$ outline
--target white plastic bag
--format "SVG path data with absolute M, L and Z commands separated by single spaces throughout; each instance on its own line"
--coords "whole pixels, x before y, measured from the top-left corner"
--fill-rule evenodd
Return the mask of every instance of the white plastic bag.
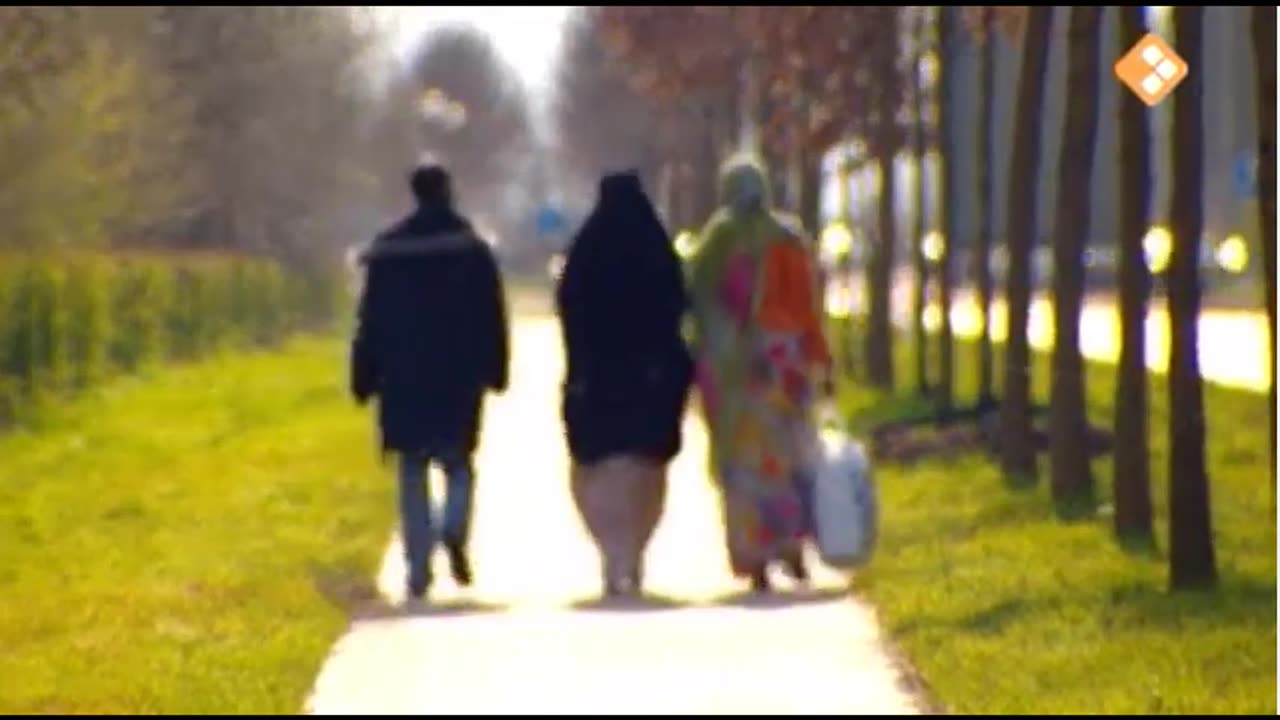
M 822 561 L 833 568 L 852 569 L 865 565 L 873 553 L 878 527 L 878 507 L 869 459 L 863 447 L 846 434 L 830 427 L 824 427 L 820 433 L 818 447 L 819 455 L 812 490 L 812 497 L 816 542 Z

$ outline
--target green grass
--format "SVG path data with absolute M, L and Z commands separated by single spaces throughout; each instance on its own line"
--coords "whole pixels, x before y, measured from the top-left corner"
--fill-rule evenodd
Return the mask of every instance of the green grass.
M 986 714 L 1276 713 L 1276 526 L 1269 479 L 1268 404 L 1265 397 L 1208 386 L 1206 393 L 1214 528 L 1221 581 L 1219 590 L 1205 594 L 1167 593 L 1167 560 L 1161 552 L 1127 552 L 1113 537 L 1107 514 L 1086 522 L 1066 523 L 1054 517 L 1045 471 L 1036 490 L 1010 490 L 989 459 L 976 455 L 948 463 L 932 461 L 911 468 L 884 466 L 877 470 L 883 517 L 879 554 L 860 582 L 890 631 L 929 685 L 936 701 L 950 712 Z M 1153 377 L 1150 419 L 1159 548 L 1167 548 L 1167 385 Z M 919 405 L 918 401 L 887 397 L 858 388 L 855 381 L 842 392 L 855 429 Z M 1111 368 L 1090 366 L 1088 382 L 1092 420 L 1110 427 L 1114 378 Z M 977 358 L 969 346 L 958 353 L 958 380 L 969 396 Z M 1036 395 L 1048 400 L 1048 359 L 1036 358 Z M 1095 466 L 1104 503 L 1110 501 L 1110 460 L 1100 459 Z M 900 381 L 910 376 L 909 349 L 902 347 L 898 367 Z
M 346 625 L 352 604 L 364 598 L 392 525 L 393 492 L 381 476 L 370 418 L 352 408 L 344 392 L 345 351 L 333 340 L 297 340 L 277 353 L 229 356 L 188 367 L 153 371 L 149 377 L 115 381 L 43 414 L 36 426 L 0 438 L 0 713 L 297 713 L 325 654 Z

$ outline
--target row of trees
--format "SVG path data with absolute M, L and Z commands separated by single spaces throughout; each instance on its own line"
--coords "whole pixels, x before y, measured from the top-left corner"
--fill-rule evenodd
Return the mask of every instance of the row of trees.
M 61 397 L 105 376 L 133 371 L 153 361 L 195 358 L 219 347 L 273 343 L 292 331 L 324 326 L 339 310 L 338 250 L 356 241 L 404 196 L 403 179 L 416 139 L 406 131 L 375 79 L 377 32 L 364 13 L 332 8 L 159 6 L 155 7 L 0 7 L 0 424 L 22 417 L 45 397 Z M 394 194 L 382 182 L 394 178 Z
M 464 202 L 473 202 L 477 210 L 500 204 L 502 193 L 522 171 L 535 147 L 531 110 L 526 90 L 512 68 L 503 60 L 486 35 L 469 25 L 443 26 L 425 36 L 407 64 L 406 72 L 398 78 L 394 95 L 400 99 L 400 115 L 415 124 L 420 144 L 450 167 Z
M 956 285 L 953 251 L 957 240 L 957 85 L 952 61 L 960 44 L 981 44 L 982 101 L 979 124 L 978 232 L 970 252 L 983 329 L 979 343 L 979 410 L 999 407 L 1001 465 L 1012 480 L 1034 483 L 1039 467 L 1032 435 L 1031 360 L 1027 338 L 1035 241 L 1049 37 L 1057 14 L 1067 23 L 1067 108 L 1059 161 L 1057 212 L 1052 233 L 1055 342 L 1049 415 L 1049 482 L 1059 507 L 1093 509 L 1097 495 L 1086 449 L 1089 432 L 1079 326 L 1084 295 L 1085 253 L 1101 71 L 1102 8 L 1010 7 L 737 7 L 607 7 L 585 14 L 570 39 L 558 119 L 575 140 L 592 131 L 586 153 L 620 142 L 637 144 L 635 125 L 607 122 L 587 129 L 589 113 L 617 101 L 632 122 L 651 129 L 648 151 L 663 178 L 681 183 L 674 195 L 694 199 L 691 218 L 706 217 L 714 160 L 698 172 L 671 173 L 691 158 L 704 159 L 690 144 L 716 151 L 744 129 L 757 129 L 758 146 L 779 176 L 792 176 L 781 197 L 812 230 L 818 227 L 816 192 L 822 155 L 839 141 L 855 140 L 866 150 L 852 161 L 879 166 L 878 213 L 870 238 L 866 366 L 872 384 L 894 387 L 890 300 L 894 267 L 896 158 L 909 151 L 921 162 L 933 151 L 941 166 L 940 230 L 947 241 L 932 267 L 918 250 L 929 220 L 918 216 L 910 235 L 918 289 L 935 280 L 941 293 L 940 376 L 931 384 L 922 354 L 916 365 L 915 388 L 935 399 L 942 417 L 955 415 L 949 303 Z M 1173 102 L 1173 254 L 1167 278 L 1172 336 L 1170 379 L 1171 584 L 1179 588 L 1212 585 L 1216 578 L 1208 496 L 1202 385 L 1197 359 L 1203 137 L 1199 86 L 1204 80 L 1193 71 Z M 1144 324 L 1152 280 L 1142 251 L 1152 207 L 1150 111 L 1127 92 L 1122 107 L 1123 217 L 1120 233 L 1122 349 L 1115 411 L 1116 532 L 1152 539 Z M 1274 107 L 1274 12 L 1260 8 L 1254 17 L 1259 84 L 1259 136 L 1264 261 L 1271 322 L 1274 329 Z M 993 156 L 994 40 L 997 33 L 1023 42 L 1009 187 L 996 187 Z M 999 399 L 988 318 L 996 288 L 989 256 L 1000 245 L 1009 259 L 1003 282 L 1009 330 Z M 1174 8 L 1176 47 L 1194 68 L 1202 55 L 1203 7 Z M 1142 8 L 1121 8 L 1124 47 L 1131 46 L 1149 30 Z M 996 239 L 992 197 L 1008 193 L 1005 238 Z M 917 338 L 924 338 L 924 294 L 917 291 L 912 310 Z M 924 173 L 917 173 L 917 215 L 924 206 Z M 605 47 L 611 63 L 597 61 Z
M 761 148 L 777 182 L 780 199 L 797 206 L 807 222 L 817 223 L 821 160 L 827 148 L 851 132 L 864 130 L 865 111 L 849 112 L 872 89 L 884 105 L 900 103 L 898 83 L 876 84 L 874 75 L 865 71 L 833 72 L 832 68 L 854 69 L 869 50 L 881 59 L 896 55 L 897 34 L 876 32 L 894 13 L 894 8 L 729 8 L 694 6 L 677 9 L 656 7 L 597 8 L 581 11 L 567 34 L 554 115 L 561 135 L 576 140 L 566 151 L 569 166 L 588 176 L 610 160 L 625 158 L 647 170 L 670 199 L 673 222 L 682 226 L 697 224 L 713 209 L 717 159 L 738 146 L 743 133 L 754 131 L 761 138 Z M 788 175 L 797 176 L 798 182 L 786 183 Z
M 664 174 L 662 147 L 665 138 L 700 127 L 697 123 L 662 123 L 663 117 L 649 100 L 630 86 L 625 72 L 610 54 L 601 37 L 599 8 L 585 7 L 570 19 L 564 31 L 551 106 L 551 116 L 556 140 L 555 155 L 567 183 L 579 196 L 589 197 L 588 191 L 600 174 L 612 166 L 631 163 L 661 196 L 659 200 L 668 210 L 672 210 L 671 182 Z
M 497 239 L 501 259 L 512 269 L 528 270 L 534 262 L 540 272 L 548 252 L 560 249 L 535 242 L 536 212 L 554 198 L 557 183 L 548 161 L 554 153 L 548 138 L 541 137 L 534 121 L 536 108 L 515 69 L 503 57 L 484 32 L 468 24 L 437 26 L 422 38 L 393 82 L 391 92 L 399 121 L 409 128 L 426 154 L 444 162 L 452 171 L 460 206 Z
M 1205 444 L 1203 385 L 1198 360 L 1198 324 L 1201 307 L 1200 260 L 1204 230 L 1202 73 L 1191 73 L 1172 98 L 1173 190 L 1170 223 L 1174 246 L 1166 279 L 1171 330 L 1169 447 L 1171 584 L 1176 588 L 1209 587 L 1216 582 Z M 1089 432 L 1079 331 L 1084 291 L 1086 238 L 1100 90 L 1102 8 L 1073 8 L 1067 16 L 1067 108 L 1060 151 L 1057 211 L 1052 235 L 1054 331 L 1049 444 L 1050 482 L 1056 501 L 1093 509 L 1097 494 L 1087 452 Z M 1119 233 L 1121 352 L 1115 402 L 1114 453 L 1115 529 L 1119 535 L 1153 541 L 1148 439 L 1148 390 L 1145 327 L 1152 280 L 1144 252 L 1144 238 L 1152 220 L 1153 157 L 1150 111 L 1130 92 L 1121 96 L 1122 215 Z M 1038 467 L 1030 443 L 1030 355 L 1026 335 L 1031 284 L 1030 269 L 1036 207 L 1034 178 L 1039 174 L 1045 64 L 1054 7 L 1028 7 L 1002 11 L 1026 13 L 1024 53 L 1018 100 L 1006 246 L 1010 264 L 1005 283 L 1010 328 L 1001 408 L 1001 465 L 1014 478 L 1033 480 Z M 1254 14 L 1259 108 L 1275 96 L 1274 12 Z M 1179 53 L 1195 68 L 1204 56 L 1204 7 L 1175 7 L 1171 32 Z M 1261 225 L 1272 234 L 1262 242 L 1269 315 L 1274 328 L 1274 174 L 1260 178 Z M 1119 8 L 1122 48 L 1131 48 L 1152 29 L 1143 7 Z M 1275 119 L 1260 116 L 1258 146 L 1261 167 L 1274 150 Z M 969 13 L 986 23 L 997 9 Z M 989 295 L 982 299 L 982 309 L 989 312 Z M 1271 393 L 1274 419 L 1274 370 Z
M 108 8 L 0 7 L 0 248 L 148 247 L 213 249 L 277 255 L 305 263 L 334 257 L 328 250 L 347 243 L 391 200 L 379 180 L 389 174 L 400 178 L 414 142 L 382 109 L 385 98 L 371 78 L 376 57 L 375 29 L 368 14 L 343 8 L 157 6 Z

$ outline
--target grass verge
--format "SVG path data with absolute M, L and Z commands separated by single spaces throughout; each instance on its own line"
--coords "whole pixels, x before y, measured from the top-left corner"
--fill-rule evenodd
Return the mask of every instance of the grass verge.
M 299 339 L 277 353 L 228 356 L 187 367 L 155 370 L 148 377 L 117 380 L 42 415 L 33 428 L 0 437 L 0 707 L 2 713 L 235 713 L 290 714 L 297 712 L 330 645 L 346 626 L 351 605 L 365 599 L 392 522 L 393 492 L 380 476 L 369 418 L 353 410 L 343 390 L 344 350 L 336 341 Z
M 1065 523 L 1055 518 L 1047 487 L 1047 468 L 1036 490 L 1011 491 L 990 459 L 976 455 L 949 462 L 933 461 L 907 467 L 882 466 L 877 472 L 883 517 L 878 556 L 859 582 L 891 633 L 927 681 L 936 700 L 951 712 L 971 714 L 1227 714 L 1276 713 L 1276 523 L 1270 494 L 1267 397 L 1210 386 L 1206 391 L 1213 515 L 1222 585 L 1214 593 L 1173 595 L 1166 591 L 1167 560 L 1161 551 L 1129 552 L 1114 539 L 1106 512 L 1086 522 Z M 1167 548 L 1167 386 L 1162 378 L 1152 377 L 1150 413 L 1154 495 L 1161 548 Z M 919 400 L 871 392 L 850 382 L 841 397 L 855 430 L 900 413 L 920 411 Z M 1091 421 L 1110 427 L 1113 410 L 1114 369 L 1090 364 L 1087 377 Z M 957 373 L 962 397 L 972 398 L 977 356 L 972 346 L 960 346 Z M 1048 401 L 1048 358 L 1038 356 L 1033 377 L 1038 398 Z M 1095 464 L 1102 499 L 1110 498 L 1111 462 L 1104 458 Z M 910 348 L 899 345 L 897 369 L 900 382 L 911 375 Z

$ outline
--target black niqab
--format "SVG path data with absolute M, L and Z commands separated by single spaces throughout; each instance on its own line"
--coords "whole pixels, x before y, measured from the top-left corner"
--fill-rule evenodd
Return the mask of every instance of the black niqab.
M 567 357 L 565 417 L 571 451 L 577 460 L 590 462 L 616 453 L 631 452 L 665 460 L 676 455 L 680 444 L 679 427 L 691 373 L 689 357 L 679 330 L 687 301 L 680 261 L 668 236 L 634 172 L 607 176 L 601 181 L 597 204 L 572 242 L 556 296 Z

